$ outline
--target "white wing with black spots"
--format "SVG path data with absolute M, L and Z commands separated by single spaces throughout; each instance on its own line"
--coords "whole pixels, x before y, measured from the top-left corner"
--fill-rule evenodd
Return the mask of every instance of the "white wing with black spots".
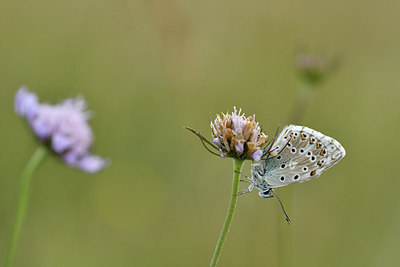
M 257 170 L 259 177 L 263 177 L 266 183 L 272 188 L 281 187 L 294 183 L 307 181 L 318 177 L 321 173 L 334 165 L 344 157 L 346 153 L 342 145 L 334 139 L 319 132 L 304 126 L 289 125 L 285 127 L 279 135 L 271 148 L 271 154 L 268 159 L 263 160 L 259 163 L 253 165 L 253 171 Z

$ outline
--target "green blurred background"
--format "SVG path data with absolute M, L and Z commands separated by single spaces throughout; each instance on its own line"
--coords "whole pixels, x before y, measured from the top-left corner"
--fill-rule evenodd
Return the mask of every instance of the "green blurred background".
M 293 266 L 398 266 L 400 262 L 400 223 L 398 154 L 400 146 L 395 139 L 400 129 L 400 75 L 400 26 L 398 1 L 250 1 L 224 0 L 218 1 L 146 0 L 20 1 L 2 0 L 0 12 L 0 120 L 2 127 L 0 134 L 0 260 L 3 261 L 13 219 L 21 170 L 38 145 L 27 130 L 24 121 L 13 113 L 14 92 L 23 84 L 39 94 L 41 101 L 57 102 L 67 97 L 83 94 L 96 116 L 90 121 L 96 136 L 95 153 L 112 159 L 111 167 L 98 174 L 89 175 L 65 166 L 55 158 L 48 158 L 35 175 L 31 195 L 31 202 L 17 253 L 16 266 L 50 267 L 59 266 L 207 266 L 224 220 L 231 187 L 232 162 L 228 159 L 218 159 L 205 151 L 196 137 L 183 129 L 182 125 L 188 125 L 209 136 L 208 114 L 231 110 L 234 105 L 243 108 L 247 115 L 255 113 L 267 134 L 272 135 L 278 124 L 285 125 L 301 84 L 294 68 L 294 58 L 300 50 L 337 56 L 342 65 L 314 93 L 304 118 L 304 124 L 338 139 L 347 150 L 347 157 L 317 180 L 292 186 L 294 204 L 291 209 L 292 257 Z M 253 193 L 241 197 L 220 261 L 220 266 L 277 266 L 277 223 L 286 224 L 275 199 L 263 200 Z M 287 188 L 277 189 L 284 202 Z M 250 161 L 243 171 L 248 174 Z

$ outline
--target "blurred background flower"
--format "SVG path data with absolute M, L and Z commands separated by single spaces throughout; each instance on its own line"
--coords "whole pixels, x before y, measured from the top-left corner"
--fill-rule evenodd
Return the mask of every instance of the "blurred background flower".
M 328 59 L 322 55 L 314 53 L 315 54 L 309 53 L 302 53 L 297 55 L 296 59 L 295 66 L 299 74 L 305 83 L 312 85 L 310 86 L 315 86 L 326 78 L 332 71 L 336 69 L 338 63 L 336 60 Z
M 93 140 L 93 133 L 87 121 L 90 117 L 90 113 L 86 109 L 86 104 L 84 99 L 80 97 L 73 99 L 68 99 L 56 105 L 52 105 L 45 103 L 39 104 L 37 95 L 27 90 L 27 88 L 23 87 L 17 91 L 15 98 L 15 110 L 18 115 L 26 118 L 31 129 L 43 144 L 48 145 L 50 149 L 62 158 L 67 165 L 78 168 L 86 172 L 92 173 L 97 172 L 109 165 L 108 161 L 98 156 L 92 155 L 90 151 Z

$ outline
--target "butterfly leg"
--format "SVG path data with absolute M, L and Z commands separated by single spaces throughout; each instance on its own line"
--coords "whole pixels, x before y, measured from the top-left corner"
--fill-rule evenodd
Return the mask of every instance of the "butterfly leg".
M 249 193 L 253 190 L 254 186 L 254 185 L 252 182 L 251 184 L 248 188 L 248 189 L 241 191 L 238 192 L 237 196 L 243 195 L 244 194 Z
M 239 180 L 240 182 L 253 183 L 251 181 L 243 180 Z
M 241 191 L 238 192 L 237 196 L 243 195 L 244 194 L 249 193 L 252 191 L 248 189 Z
M 233 171 L 237 173 L 238 173 L 243 176 L 247 178 L 248 179 L 251 184 L 252 182 L 252 181 L 251 177 L 248 176 L 240 172 L 237 171 Z M 239 181 L 246 182 L 245 180 L 241 180 Z

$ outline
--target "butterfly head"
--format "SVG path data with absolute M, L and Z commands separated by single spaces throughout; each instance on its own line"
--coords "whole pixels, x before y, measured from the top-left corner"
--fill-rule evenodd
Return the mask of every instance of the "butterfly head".
M 261 198 L 269 198 L 273 197 L 272 194 L 271 190 L 273 189 L 269 188 L 268 189 L 262 190 L 258 189 L 261 191 L 258 193 Z

